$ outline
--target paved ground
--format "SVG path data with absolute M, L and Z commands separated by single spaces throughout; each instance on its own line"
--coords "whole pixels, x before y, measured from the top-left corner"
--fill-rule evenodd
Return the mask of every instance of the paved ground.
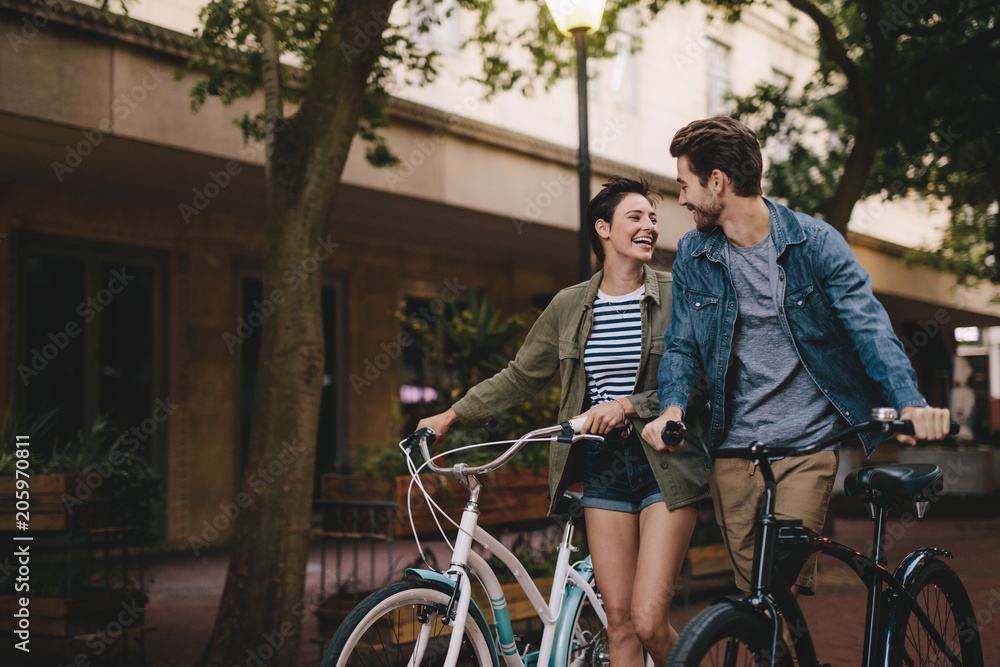
M 159 559 L 151 570 L 155 578 L 150 587 L 147 623 L 160 628 L 147 636 L 147 655 L 154 667 L 180 667 L 192 664 L 208 639 L 225 575 L 226 558 L 223 553 L 197 559 L 189 553 Z M 982 630 L 987 666 L 1000 666 L 1000 524 L 1000 518 L 942 518 L 938 517 L 908 527 L 897 524 L 889 530 L 895 536 L 889 552 L 895 559 L 920 546 L 938 546 L 950 549 L 956 555 L 953 563 L 970 592 Z M 821 589 L 817 596 L 802 600 L 821 657 L 833 665 L 848 667 L 859 664 L 864 616 L 865 590 L 844 567 L 832 560 L 821 570 Z M 871 522 L 861 518 L 845 518 L 834 521 L 834 539 L 862 549 L 871 537 Z M 723 579 L 696 581 L 696 593 L 691 608 L 673 611 L 676 623 L 681 626 L 708 603 L 709 598 L 726 588 Z M 300 665 L 310 667 L 318 664 L 319 646 L 309 640 L 318 637 L 315 619 L 310 617 L 305 626 Z M 308 591 L 318 591 L 320 576 L 319 550 L 314 548 L 309 568 Z M 399 542 L 393 555 L 396 562 L 404 562 L 414 556 Z

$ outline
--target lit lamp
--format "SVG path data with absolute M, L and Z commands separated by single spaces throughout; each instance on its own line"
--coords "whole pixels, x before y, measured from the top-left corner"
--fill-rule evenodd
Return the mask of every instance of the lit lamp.
M 581 280 L 589 280 L 591 273 L 589 232 L 586 222 L 586 213 L 590 198 L 590 167 L 587 98 L 586 35 L 599 27 L 603 16 L 606 0 L 545 0 L 547 5 L 559 30 L 565 35 L 572 35 L 575 39 L 577 55 L 577 71 L 579 138 L 578 168 L 579 188 L 579 255 Z

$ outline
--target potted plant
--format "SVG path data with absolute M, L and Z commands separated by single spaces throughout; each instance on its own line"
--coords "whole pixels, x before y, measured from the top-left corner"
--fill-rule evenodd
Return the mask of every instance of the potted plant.
M 433 322 L 407 316 L 407 304 L 403 302 L 396 316 L 397 322 L 415 343 L 420 358 L 414 377 L 406 378 L 408 382 L 433 388 L 436 400 L 420 405 L 421 414 L 433 414 L 446 408 L 476 384 L 503 368 L 516 352 L 526 332 L 537 316 L 536 312 L 521 313 L 503 320 L 490 299 L 473 290 L 464 308 L 452 303 L 449 312 Z M 395 535 L 405 535 L 411 532 L 409 504 L 417 533 L 434 532 L 437 528 L 419 490 L 412 488 L 404 459 L 397 448 L 382 449 L 364 464 L 362 475 L 324 475 L 321 479 L 323 500 L 345 502 L 363 500 L 395 503 L 399 508 L 392 527 L 385 527 Z M 545 518 L 548 506 L 548 451 L 547 447 L 529 445 L 502 470 L 483 478 L 483 525 L 515 522 Z M 559 388 L 551 387 L 499 421 L 492 421 L 482 428 L 473 429 L 457 424 L 448 433 L 448 445 L 450 449 L 483 442 L 515 439 L 533 428 L 554 423 L 557 418 L 559 403 Z M 452 517 L 459 515 L 466 501 L 466 494 L 457 481 L 427 474 L 421 480 L 435 502 Z M 462 461 L 473 464 L 495 458 L 496 448 L 464 450 L 460 455 Z
M 28 494 L 27 531 L 18 533 L 32 536 L 30 590 L 33 648 L 45 649 L 48 639 L 54 649 L 65 650 L 69 639 L 105 630 L 113 622 L 140 628 L 145 601 L 144 582 L 138 578 L 134 550 L 150 539 L 155 504 L 159 496 L 159 480 L 152 474 L 147 461 L 126 446 L 108 415 L 100 415 L 69 442 L 42 447 L 56 413 L 52 410 L 28 419 L 7 409 L 0 440 L 0 531 L 14 531 L 25 517 L 17 516 L 16 491 Z M 7 621 L 0 621 L 0 632 L 13 632 L 14 611 L 24 591 L 15 590 L 15 577 L 0 582 L 0 610 Z M 25 476 L 17 474 L 16 435 L 27 436 L 33 444 Z M 116 637 L 96 637 L 87 647 L 102 645 L 109 655 Z M 18 480 L 27 480 L 27 487 L 17 485 Z

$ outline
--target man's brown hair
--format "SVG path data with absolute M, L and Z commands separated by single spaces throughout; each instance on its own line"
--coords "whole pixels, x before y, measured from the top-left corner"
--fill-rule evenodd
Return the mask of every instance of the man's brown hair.
M 728 117 L 715 117 L 690 123 L 675 134 L 670 146 L 670 154 L 676 158 L 687 156 L 693 174 L 697 175 L 702 186 L 706 186 L 709 176 L 717 168 L 727 175 L 733 183 L 734 194 L 747 197 L 761 195 L 762 161 L 760 145 L 754 132 L 741 122 Z

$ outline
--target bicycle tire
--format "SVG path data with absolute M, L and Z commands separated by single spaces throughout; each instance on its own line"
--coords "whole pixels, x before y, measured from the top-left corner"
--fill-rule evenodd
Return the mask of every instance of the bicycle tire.
M 569 642 L 568 653 L 565 663 L 568 667 L 610 667 L 610 652 L 606 625 L 602 621 L 594 609 L 587 595 L 582 595 L 575 611 L 572 627 L 572 636 Z M 596 582 L 591 583 L 597 593 Z
M 964 667 L 982 667 L 983 659 L 980 635 L 972 603 L 958 575 L 944 562 L 932 560 L 919 570 L 905 586 L 931 620 L 935 628 Z M 904 666 L 925 667 L 952 664 L 945 654 L 938 648 L 918 619 L 913 616 L 908 605 L 898 603 L 891 609 L 888 629 L 889 657 L 888 664 L 894 667 Z
M 771 665 L 773 623 L 761 614 L 748 609 L 743 609 L 728 603 L 719 603 L 711 606 L 696 615 L 680 634 L 666 661 L 666 667 L 762 667 Z M 792 661 L 786 645 L 779 636 L 774 653 L 777 657 L 773 664 L 778 667 L 791 667 Z
M 366 665 L 408 665 L 421 623 L 419 617 L 425 613 L 432 626 L 432 635 L 419 666 L 434 667 L 444 663 L 449 643 L 451 628 L 441 623 L 440 618 L 452 595 L 452 590 L 445 585 L 427 581 L 403 581 L 376 591 L 362 601 L 341 623 L 324 652 L 320 667 L 360 667 Z M 499 667 L 490 646 L 494 639 L 482 616 L 469 612 L 465 627 L 465 637 L 457 665 L 465 667 Z

